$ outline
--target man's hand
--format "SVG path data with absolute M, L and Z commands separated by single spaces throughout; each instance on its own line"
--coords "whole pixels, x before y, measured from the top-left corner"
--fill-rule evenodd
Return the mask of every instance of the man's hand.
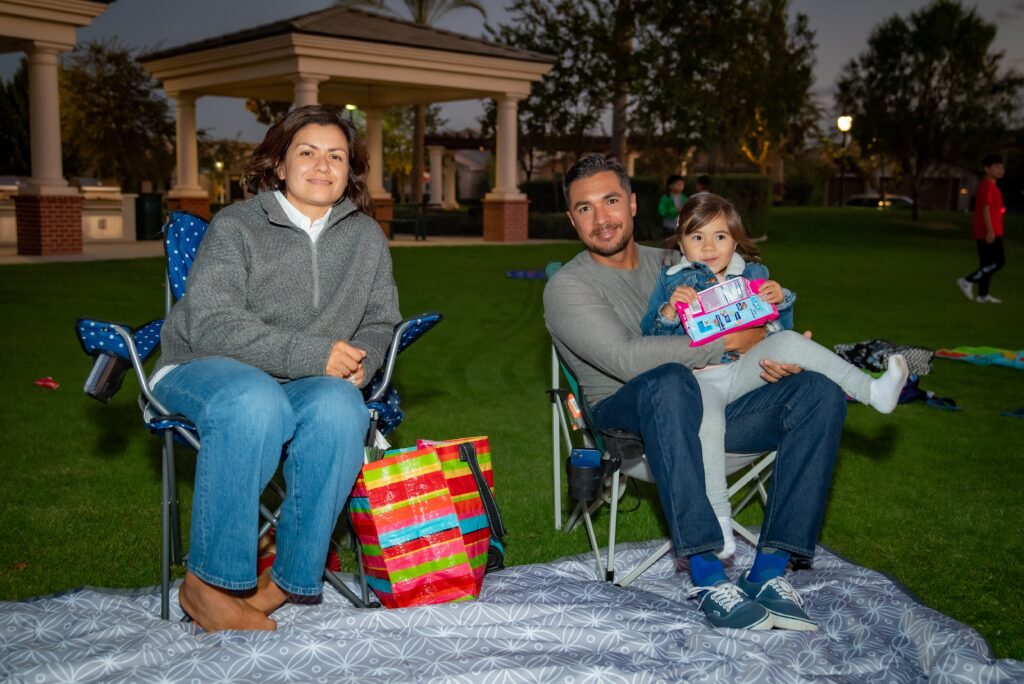
M 366 355 L 365 351 L 354 347 L 342 340 L 336 340 L 333 344 L 325 369 L 325 374 L 329 376 L 347 379 L 358 371 L 362 373 L 362 362 Z
M 695 289 L 685 286 L 680 286 L 675 289 L 670 297 L 669 302 L 662 306 L 660 313 L 662 317 L 667 320 L 676 320 L 678 317 L 678 311 L 674 305 L 678 302 L 682 302 L 688 305 L 697 300 L 697 293 Z
M 780 304 L 783 300 L 783 291 L 781 286 L 778 282 L 771 280 L 767 280 L 761 284 L 757 294 L 761 300 L 767 303 L 775 305 Z
M 766 359 L 762 359 L 760 365 L 762 370 L 760 377 L 767 382 L 772 383 L 790 375 L 801 372 L 803 368 L 795 364 L 785 364 Z M 812 339 L 812 331 L 808 330 L 803 333 L 803 336 L 808 339 Z
M 985 241 L 988 245 L 994 243 L 995 237 L 994 230 L 990 229 L 986 233 Z
M 741 353 L 745 353 L 754 346 L 765 338 L 766 334 L 766 329 L 762 326 L 749 328 L 737 332 L 726 334 L 722 338 L 725 343 L 725 351 L 737 351 Z

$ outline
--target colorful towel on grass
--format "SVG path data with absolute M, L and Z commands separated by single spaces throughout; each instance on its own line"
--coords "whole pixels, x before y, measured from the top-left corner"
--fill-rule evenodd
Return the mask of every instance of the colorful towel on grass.
M 789 684 L 813 682 L 884 682 L 888 684 L 943 682 L 999 684 L 1024 681 L 1024 661 L 993 659 L 989 646 L 975 630 L 921 604 L 886 576 L 853 564 L 820 547 L 813 568 L 788 575 L 820 629 L 816 632 L 720 630 L 710 628 L 687 592 L 692 586 L 686 573 L 677 572 L 672 557 L 664 556 L 627 589 L 595 580 L 593 557 L 588 554 L 540 565 L 515 566 L 489 576 L 479 600 L 398 610 L 357 610 L 327 586 L 322 604 L 285 606 L 275 613 L 279 631 L 204 633 L 194 625 L 181 622 L 176 589 L 172 590 L 172 621 L 158 620 L 158 588 L 130 592 L 86 589 L 19 602 L 0 602 L 0 682 L 328 682 L 332 683 L 405 682 L 460 684 L 582 682 L 644 683 L 669 682 L 730 682 Z M 618 573 L 625 573 L 661 541 L 621 547 L 615 557 Z M 734 579 L 752 562 L 754 548 L 738 540 L 736 563 L 727 570 Z
M 985 346 L 961 346 L 950 349 L 940 349 L 934 353 L 936 357 L 967 362 L 979 365 L 999 365 L 1024 370 L 1024 350 L 1015 351 Z

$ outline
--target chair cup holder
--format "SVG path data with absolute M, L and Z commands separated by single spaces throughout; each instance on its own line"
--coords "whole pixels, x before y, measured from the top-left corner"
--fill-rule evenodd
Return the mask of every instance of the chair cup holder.
M 566 462 L 566 471 L 569 496 L 575 500 L 588 502 L 598 499 L 601 495 L 603 479 L 603 471 L 600 453 L 594 450 L 584 449 L 574 450 Z
M 84 393 L 102 402 L 107 403 L 121 387 L 126 373 L 132 365 L 127 359 L 101 352 L 96 358 L 84 387 Z

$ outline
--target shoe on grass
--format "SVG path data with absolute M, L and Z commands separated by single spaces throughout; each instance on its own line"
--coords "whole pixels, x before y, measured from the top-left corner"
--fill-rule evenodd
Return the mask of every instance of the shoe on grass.
M 988 303 L 999 304 L 1003 301 L 990 295 L 976 297 L 975 301 L 979 303 Z
M 700 595 L 699 606 L 711 624 L 717 628 L 764 630 L 773 628 L 773 616 L 765 607 L 753 600 L 735 585 L 727 581 L 723 581 L 711 587 L 695 587 L 688 592 L 688 597 Z
M 776 628 L 800 631 L 816 631 L 817 627 L 804 610 L 803 606 L 804 600 L 794 588 L 783 577 L 777 577 L 758 583 L 751 582 L 744 576 L 739 579 L 739 588 L 769 612 Z
M 964 278 L 960 278 L 956 281 L 958 286 L 964 295 L 968 300 L 974 300 L 975 296 L 973 290 L 973 284 L 969 281 Z

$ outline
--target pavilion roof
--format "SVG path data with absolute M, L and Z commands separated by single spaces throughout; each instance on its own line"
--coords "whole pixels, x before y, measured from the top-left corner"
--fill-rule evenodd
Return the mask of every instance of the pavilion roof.
M 342 6 L 333 6 L 322 10 L 203 40 L 142 55 L 138 61 L 146 62 L 219 47 L 224 47 L 264 38 L 296 33 L 388 44 L 542 63 L 554 63 L 556 58 L 540 53 L 516 48 L 354 8 Z

